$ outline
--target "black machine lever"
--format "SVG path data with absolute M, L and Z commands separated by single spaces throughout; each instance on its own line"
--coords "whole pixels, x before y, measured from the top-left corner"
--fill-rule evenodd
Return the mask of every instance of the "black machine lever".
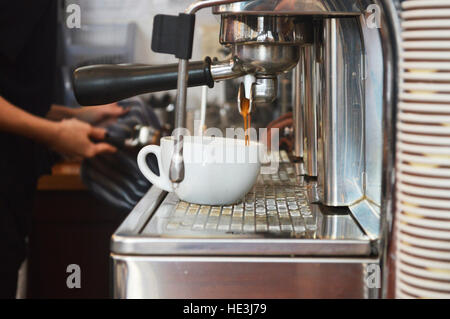
M 177 58 L 189 60 L 191 59 L 192 53 L 193 42 L 195 22 L 195 14 L 187 14 L 181 13 L 177 16 L 157 14 L 154 19 L 152 41 L 152 51 L 161 53 L 172 54 Z
M 161 91 L 171 90 L 177 88 L 178 64 L 172 64 L 155 66 L 145 65 L 98 65 L 82 67 L 75 70 L 74 75 L 74 88 L 75 96 L 79 104 L 85 106 L 105 104 L 119 101 L 131 97 L 142 94 Z M 204 61 L 190 62 L 188 68 L 188 86 L 191 87 L 207 85 L 211 88 L 214 87 L 214 80 L 211 73 L 211 60 L 208 56 Z

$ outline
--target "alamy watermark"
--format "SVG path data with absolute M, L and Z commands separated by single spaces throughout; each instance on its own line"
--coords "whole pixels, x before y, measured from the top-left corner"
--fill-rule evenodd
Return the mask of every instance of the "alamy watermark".
M 69 274 L 66 280 L 66 284 L 69 289 L 80 288 L 81 288 L 81 269 L 79 265 L 75 264 L 71 264 L 67 266 L 66 271 Z
M 248 163 L 261 163 L 261 174 L 273 174 L 278 171 L 280 158 L 279 139 L 279 128 L 273 128 L 269 130 L 266 128 L 255 129 L 250 127 L 247 131 L 249 138 L 249 142 L 246 146 L 245 137 L 245 132 L 243 128 L 226 128 L 225 132 L 219 128 L 211 127 L 205 130 L 202 134 L 192 135 L 190 131 L 186 128 L 177 128 L 172 133 L 172 137 L 176 142 L 176 138 L 182 136 L 184 148 L 186 143 L 193 145 L 196 149 L 190 152 L 183 151 L 183 162 L 188 163 L 202 164 L 209 163 L 231 164 Z M 200 121 L 194 121 L 194 132 L 199 132 Z
M 66 14 L 67 12 L 66 20 L 66 24 L 67 28 L 72 29 L 77 28 L 81 28 L 81 7 L 77 4 L 69 4 L 66 8 Z
M 365 273 L 365 283 L 367 288 L 372 289 L 377 289 L 381 288 L 381 269 L 379 264 L 369 264 L 366 266 Z
M 377 28 L 377 29 L 381 28 L 381 9 L 378 5 L 374 4 L 370 4 L 366 9 L 364 17 L 364 22 L 365 20 L 366 25 L 369 29 L 373 29 Z

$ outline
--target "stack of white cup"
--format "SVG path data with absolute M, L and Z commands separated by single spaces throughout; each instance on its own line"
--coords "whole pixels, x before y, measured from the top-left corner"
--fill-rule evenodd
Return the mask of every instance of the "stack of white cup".
M 400 63 L 401 77 L 399 107 L 397 123 L 397 164 L 396 209 L 396 298 L 450 298 L 450 0 L 411 0 L 402 2 L 402 49 Z

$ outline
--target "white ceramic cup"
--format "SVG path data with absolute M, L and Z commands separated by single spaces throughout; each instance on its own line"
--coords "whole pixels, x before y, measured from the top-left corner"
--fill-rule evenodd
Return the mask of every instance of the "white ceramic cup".
M 139 153 L 137 160 L 139 168 L 145 177 L 154 185 L 168 192 L 175 192 L 181 200 L 192 203 L 208 205 L 220 205 L 233 204 L 242 199 L 255 183 L 260 172 L 261 164 L 261 155 L 264 149 L 262 144 L 252 141 L 247 147 L 244 140 L 214 137 L 185 136 L 183 140 L 183 155 L 185 170 L 184 180 L 174 187 L 169 178 L 169 171 L 175 144 L 175 137 L 169 136 L 161 139 L 160 146 L 154 145 L 145 146 Z M 160 172 L 160 177 L 151 171 L 146 162 L 147 155 L 152 153 L 156 156 Z

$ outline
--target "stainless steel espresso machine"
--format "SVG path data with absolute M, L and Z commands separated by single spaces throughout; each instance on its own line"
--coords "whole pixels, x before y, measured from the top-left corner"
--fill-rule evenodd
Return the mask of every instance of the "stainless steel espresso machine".
M 398 26 L 396 0 L 269 0 L 235 1 L 206 0 L 195 2 L 179 17 L 162 16 L 155 19 L 153 46 L 154 51 L 175 54 L 180 60 L 179 64 L 167 66 L 96 66 L 79 69 L 75 74 L 75 90 L 80 103 L 86 105 L 103 103 L 146 92 L 177 88 L 176 125 L 184 128 L 187 86 L 212 85 L 216 82 L 251 74 L 255 76 L 254 95 L 257 113 L 259 103 L 271 101 L 277 97 L 277 76 L 294 68 L 294 115 L 295 149 L 292 155 L 281 151 L 278 173 L 260 176 L 253 190 L 239 204 L 227 206 L 203 206 L 180 201 L 174 194 L 152 187 L 112 237 L 111 248 L 113 296 L 119 298 L 377 298 L 385 296 L 387 279 L 386 254 L 391 226 L 394 153 L 394 116 L 396 107 Z M 220 43 L 231 50 L 231 58 L 225 61 L 206 59 L 201 62 L 189 62 L 193 38 L 186 40 L 180 28 L 194 25 L 195 12 L 203 8 L 212 8 L 212 13 L 221 17 Z M 182 181 L 184 166 L 173 162 L 170 175 L 173 182 Z M 182 138 L 178 137 L 178 154 L 182 159 Z M 170 38 L 171 49 L 164 42 Z

